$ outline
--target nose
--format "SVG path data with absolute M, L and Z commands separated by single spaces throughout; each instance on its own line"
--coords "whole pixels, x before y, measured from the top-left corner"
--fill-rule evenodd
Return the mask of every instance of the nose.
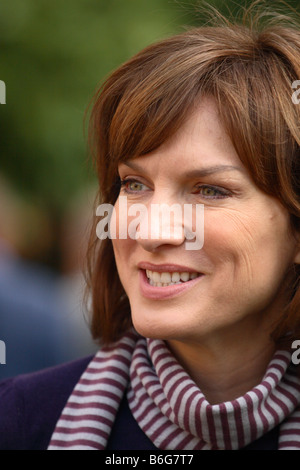
M 136 229 L 135 240 L 147 251 L 156 251 L 163 245 L 180 246 L 185 240 L 185 236 L 183 218 L 183 209 L 181 204 L 175 203 L 157 203 L 153 202 L 145 207 L 145 210 Z

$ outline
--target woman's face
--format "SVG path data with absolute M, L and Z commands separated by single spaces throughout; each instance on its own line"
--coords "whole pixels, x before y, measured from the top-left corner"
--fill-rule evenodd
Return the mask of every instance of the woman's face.
M 229 333 L 240 339 L 248 335 L 255 341 L 255 336 L 266 331 L 281 314 L 286 301 L 285 284 L 289 268 L 298 260 L 298 248 L 295 237 L 291 233 L 288 213 L 278 201 L 262 192 L 254 183 L 240 160 L 219 119 L 213 100 L 205 99 L 199 107 L 174 137 L 150 154 L 119 164 L 120 179 L 124 181 L 119 196 L 127 196 L 127 211 L 120 210 L 120 197 L 115 204 L 116 222 L 128 226 L 136 216 L 127 214 L 132 204 L 142 204 L 146 211 L 136 229 L 137 237 L 129 236 L 112 240 L 119 275 L 130 302 L 133 322 L 137 331 L 147 337 L 155 337 L 169 340 L 196 341 L 215 340 Z M 170 207 L 174 204 L 192 207 L 194 216 L 192 229 L 196 228 L 196 207 L 204 207 L 204 243 L 202 248 L 187 249 L 184 230 L 176 237 L 166 229 L 166 225 L 153 209 L 153 204 L 164 204 Z M 159 230 L 155 236 L 151 230 L 154 226 Z M 172 217 L 169 224 L 172 228 Z

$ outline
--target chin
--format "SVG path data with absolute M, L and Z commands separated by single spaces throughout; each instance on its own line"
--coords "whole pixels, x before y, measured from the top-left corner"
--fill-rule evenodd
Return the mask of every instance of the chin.
M 138 320 L 134 320 L 133 318 L 133 325 L 136 331 L 142 336 L 146 338 L 161 339 L 167 339 L 166 336 L 167 333 L 164 328 L 162 329 L 159 325 L 149 324 L 145 322 Z
M 167 340 L 183 340 L 189 338 L 190 334 L 186 332 L 184 327 L 181 323 L 180 325 L 174 323 L 170 318 L 168 319 L 164 318 L 165 321 L 161 321 L 160 319 L 154 319 L 155 315 L 151 314 L 151 319 L 147 318 L 139 313 L 138 315 L 132 314 L 132 319 L 133 325 L 136 331 L 142 336 L 147 338 Z

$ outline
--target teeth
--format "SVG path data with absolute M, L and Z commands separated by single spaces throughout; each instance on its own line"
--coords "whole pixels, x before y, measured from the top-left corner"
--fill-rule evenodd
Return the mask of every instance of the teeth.
M 181 273 L 180 276 L 181 280 L 185 282 L 189 280 L 189 273 L 185 272 Z
M 149 284 L 153 286 L 159 287 L 163 287 L 189 281 L 189 280 L 194 279 L 199 276 L 199 273 L 193 272 L 194 273 L 186 272 L 171 272 L 173 273 L 165 272 L 161 273 L 153 271 L 147 270 L 146 269 L 146 273 L 149 280 Z
M 167 284 L 171 282 L 172 282 L 171 275 L 170 273 L 164 272 L 166 273 L 161 273 L 160 278 L 162 283 L 167 283 Z

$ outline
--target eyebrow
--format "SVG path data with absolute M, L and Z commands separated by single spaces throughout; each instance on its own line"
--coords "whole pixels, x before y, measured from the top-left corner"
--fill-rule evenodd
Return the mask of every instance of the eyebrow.
M 218 173 L 230 171 L 238 171 L 242 173 L 244 172 L 241 168 L 231 165 L 213 165 L 215 166 L 211 166 L 197 169 L 189 171 L 183 174 L 187 177 L 192 178 L 203 177 Z M 145 170 L 137 163 L 132 161 L 126 161 L 121 163 L 137 171 L 141 171 Z

